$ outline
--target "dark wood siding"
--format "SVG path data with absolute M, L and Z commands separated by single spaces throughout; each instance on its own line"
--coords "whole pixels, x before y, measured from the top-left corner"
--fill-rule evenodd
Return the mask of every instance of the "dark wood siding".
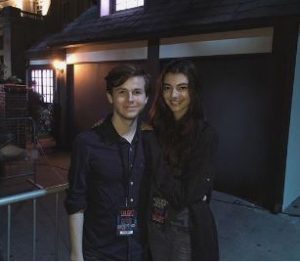
M 108 102 L 106 96 L 106 86 L 104 78 L 113 67 L 117 65 L 125 62 L 105 62 L 103 63 L 96 63 L 82 64 L 74 65 L 74 98 L 73 102 L 74 112 L 74 127 L 77 133 L 83 130 L 90 128 L 97 120 L 102 119 L 109 113 L 112 111 L 111 106 Z M 145 67 L 145 63 L 141 62 L 133 62 L 134 63 L 140 64 Z
M 193 59 L 197 66 L 203 83 L 203 99 L 206 116 L 209 122 L 216 128 L 219 138 L 219 147 L 217 159 L 217 175 L 215 183 L 215 188 L 220 191 L 232 194 L 247 199 L 265 207 L 268 200 L 267 192 L 268 182 L 273 177 L 269 171 L 270 167 L 274 165 L 274 160 L 271 153 L 271 141 L 270 137 L 273 125 L 272 120 L 273 104 L 272 87 L 270 84 L 270 69 L 271 55 L 246 55 L 240 56 L 213 57 Z

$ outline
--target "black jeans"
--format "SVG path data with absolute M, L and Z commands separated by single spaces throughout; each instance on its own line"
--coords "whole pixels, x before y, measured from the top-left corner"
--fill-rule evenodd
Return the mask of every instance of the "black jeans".
M 120 244 L 116 243 L 116 245 L 113 244 L 108 247 L 104 247 L 101 249 L 95 250 L 95 247 L 91 248 L 87 246 L 83 246 L 83 254 L 84 260 L 89 261 L 123 261 L 127 260 L 132 261 L 141 261 L 146 259 L 145 254 L 144 246 L 140 243 L 130 237 L 123 237 L 126 244 L 125 246 Z
M 188 228 L 172 225 L 166 225 L 162 226 L 151 222 L 149 235 L 150 247 L 153 260 L 162 260 L 167 261 L 172 260 L 183 261 L 187 261 L 191 260 L 191 246 L 190 233 Z

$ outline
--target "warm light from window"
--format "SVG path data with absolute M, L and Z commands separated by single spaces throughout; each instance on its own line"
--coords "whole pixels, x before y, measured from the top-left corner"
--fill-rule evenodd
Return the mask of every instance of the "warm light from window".
M 60 71 L 63 72 L 66 66 L 66 62 L 64 61 L 58 60 L 54 60 L 53 63 L 53 65 L 55 69 Z
M 18 8 L 22 10 L 23 11 L 34 13 L 38 13 L 37 12 L 43 15 L 46 15 L 48 12 L 51 2 L 51 0 L 4 0 L 0 0 L 1 5 L 0 6 L 2 8 L 8 6 L 10 6 Z
M 23 0 L 15 0 L 14 3 L 16 8 L 18 8 L 22 10 L 23 10 L 24 6 L 23 8 Z
M 116 11 L 120 11 L 123 10 L 137 7 L 145 5 L 144 4 L 144 0 L 116 0 Z
M 47 15 L 51 2 L 51 0 L 39 0 L 39 4 L 41 8 L 41 12 L 43 16 L 46 15 Z

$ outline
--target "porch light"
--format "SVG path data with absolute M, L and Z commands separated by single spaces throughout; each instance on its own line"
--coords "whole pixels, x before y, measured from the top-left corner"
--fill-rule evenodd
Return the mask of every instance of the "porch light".
M 63 72 L 66 67 L 66 62 L 64 61 L 58 60 L 54 60 L 53 63 L 54 68 L 60 72 L 63 73 Z

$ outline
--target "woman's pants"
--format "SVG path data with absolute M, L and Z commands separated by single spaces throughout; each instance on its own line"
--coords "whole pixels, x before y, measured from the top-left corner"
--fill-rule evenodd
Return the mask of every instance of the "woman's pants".
M 172 225 L 165 225 L 163 226 L 155 223 L 151 223 L 150 226 L 149 235 L 150 247 L 153 260 L 174 260 L 181 261 L 185 260 L 186 261 L 191 260 L 191 248 L 190 233 L 188 228 Z

